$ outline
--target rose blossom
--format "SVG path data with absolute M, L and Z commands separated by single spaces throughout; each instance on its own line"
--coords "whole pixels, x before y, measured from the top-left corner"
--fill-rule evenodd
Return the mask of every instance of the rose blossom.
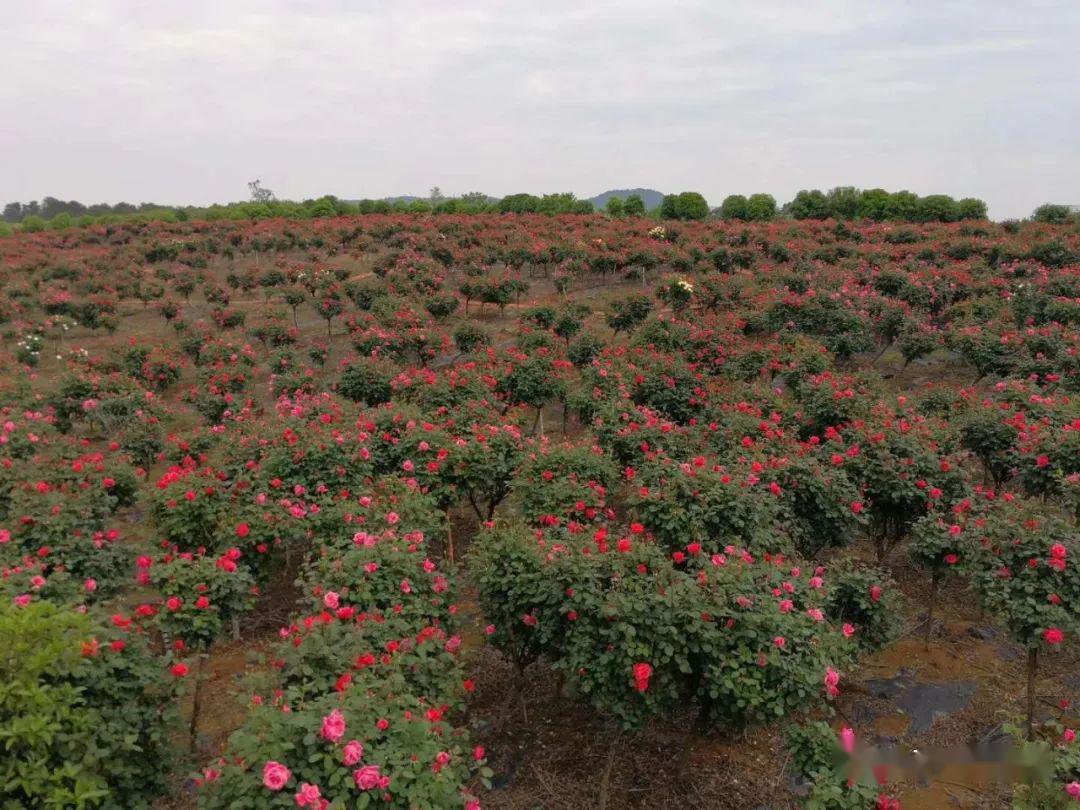
M 359 741 L 354 739 L 349 741 L 344 747 L 343 757 L 343 761 L 345 765 L 350 767 L 359 763 L 363 756 L 364 752 L 363 746 Z
M 653 673 L 653 669 L 650 664 L 642 662 L 643 663 L 636 663 L 633 667 L 633 675 L 635 683 L 635 688 L 638 692 L 643 693 L 647 690 L 650 679 Z
M 1046 642 L 1053 645 L 1060 644 L 1064 639 L 1064 632 L 1055 627 L 1046 629 L 1043 633 L 1043 637 Z
M 346 723 L 342 712 L 338 709 L 334 709 L 331 713 L 323 718 L 320 734 L 323 738 L 329 741 L 334 742 L 338 741 L 345 734 Z
M 367 765 L 353 772 L 353 777 L 357 786 L 361 790 L 369 790 L 378 786 L 380 781 L 380 771 L 378 765 Z
M 291 773 L 288 768 L 284 765 L 275 761 L 269 761 L 264 765 L 263 774 L 263 783 L 269 790 L 278 791 L 282 789 L 291 777 Z
M 303 783 L 300 789 L 295 796 L 296 805 L 299 807 L 305 807 L 310 805 L 318 810 L 321 804 L 321 793 L 318 786 L 307 783 Z

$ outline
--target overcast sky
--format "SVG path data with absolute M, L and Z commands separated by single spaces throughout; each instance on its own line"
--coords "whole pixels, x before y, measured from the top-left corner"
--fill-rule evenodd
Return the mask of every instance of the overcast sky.
M 700 190 L 716 206 L 728 193 L 772 192 L 782 203 L 801 188 L 852 185 L 982 197 L 995 218 L 1022 216 L 1044 201 L 1080 204 L 1080 9 L 1079 0 L 941 0 L 894 2 L 859 0 L 705 0 L 701 2 L 451 0 L 375 2 L 360 0 L 103 0 L 3 2 L 0 8 L 0 202 L 53 196 L 84 201 L 198 203 L 244 199 L 248 180 L 258 177 L 282 199 L 333 194 L 346 198 L 426 193 L 435 184 L 448 194 L 571 191 L 586 197 L 610 188 L 645 186 L 665 191 Z

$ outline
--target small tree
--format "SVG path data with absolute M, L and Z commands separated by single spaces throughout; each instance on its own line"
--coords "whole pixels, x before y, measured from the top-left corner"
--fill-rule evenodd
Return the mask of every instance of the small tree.
M 294 327 L 298 328 L 297 313 L 298 308 L 307 300 L 307 296 L 304 290 L 299 287 L 291 287 L 284 290 L 283 295 L 284 302 L 291 308 L 294 323 Z
M 617 335 L 621 332 L 631 333 L 647 318 L 652 308 L 651 302 L 647 296 L 641 295 L 633 295 L 626 298 L 612 302 L 611 310 L 606 317 L 606 321 L 609 326 Z
M 745 196 L 738 194 L 733 194 L 725 198 L 721 205 L 720 212 L 720 216 L 725 219 L 734 219 L 745 220 L 749 219 L 749 215 L 748 202 Z
M 524 404 L 537 409 L 534 430 L 539 423 L 539 435 L 543 437 L 543 406 L 551 400 L 560 396 L 562 392 L 562 382 L 556 377 L 556 370 L 551 358 L 545 354 L 537 354 L 515 362 L 509 372 L 499 381 L 497 389 L 511 405 Z
M 646 212 L 645 204 L 640 195 L 632 194 L 627 197 L 623 203 L 623 214 L 628 217 L 633 216 L 644 216 Z
M 267 203 L 275 199 L 275 195 L 270 189 L 266 188 L 261 185 L 261 180 L 257 179 L 248 183 L 251 200 L 257 203 Z
M 1044 501 L 1029 502 L 1005 495 L 994 500 L 977 530 L 978 541 L 972 543 L 976 559 L 973 565 L 975 586 L 985 607 L 998 618 L 1012 637 L 1027 648 L 1027 739 L 1033 739 L 1037 673 L 1039 651 L 1056 651 L 1068 636 L 1075 636 L 1080 630 L 1080 565 L 1080 543 L 1075 526 L 1050 511 Z
M 1068 222 L 1070 217 L 1070 208 L 1066 205 L 1062 205 L 1047 203 L 1036 208 L 1032 215 L 1032 219 L 1037 222 L 1052 224 L 1064 224 Z
M 205 666 L 211 648 L 227 624 L 233 624 L 235 637 L 238 633 L 237 619 L 252 607 L 254 582 L 246 566 L 239 562 L 242 553 L 234 547 L 217 559 L 196 554 L 180 554 L 168 555 L 150 568 L 150 578 L 165 597 L 157 615 L 157 624 L 164 637 L 171 642 L 173 654 L 180 658 L 187 649 L 192 649 L 198 657 L 198 662 L 189 730 L 191 750 L 195 752 Z
M 767 221 L 775 218 L 777 211 L 777 206 L 776 201 L 771 195 L 763 193 L 756 193 L 749 197 L 747 203 L 747 212 L 749 220 L 760 221 Z
M 327 323 L 327 329 L 328 341 L 332 336 L 331 328 L 333 319 L 341 314 L 344 310 L 344 303 L 337 291 L 332 289 L 326 289 L 315 304 L 320 315 Z

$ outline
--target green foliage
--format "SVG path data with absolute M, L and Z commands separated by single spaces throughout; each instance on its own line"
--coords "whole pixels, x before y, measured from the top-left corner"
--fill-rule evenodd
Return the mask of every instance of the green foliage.
M 240 560 L 242 555 L 235 549 L 218 558 L 186 553 L 168 555 L 150 567 L 150 580 L 163 596 L 163 603 L 157 614 L 157 625 L 168 639 L 181 639 L 188 646 L 206 650 L 219 638 L 225 625 L 250 610 L 254 603 L 252 575 Z
M 1074 608 L 1080 601 L 1080 543 L 1075 526 L 1037 501 L 1026 501 L 1012 497 L 996 500 L 977 512 L 965 516 L 960 528 L 967 537 L 973 562 L 973 583 L 987 609 L 995 615 L 1012 637 L 1029 648 L 1053 649 L 1061 643 L 1048 640 L 1046 630 L 1057 629 L 1067 637 L 1080 633 L 1080 616 Z
M 750 218 L 747 198 L 743 195 L 739 194 L 733 194 L 725 198 L 722 203 L 719 212 L 720 216 L 725 219 L 732 219 L 747 220 Z
M 391 382 L 396 373 L 392 366 L 373 359 L 359 359 L 343 368 L 337 384 L 337 392 L 348 399 L 372 407 L 390 401 L 392 393 Z
M 646 295 L 632 295 L 612 302 L 610 311 L 606 317 L 606 322 L 616 333 L 623 332 L 629 333 L 634 331 L 648 316 L 652 308 L 652 303 Z
M 751 194 L 747 201 L 747 218 L 753 221 L 768 221 L 774 219 L 777 213 L 777 204 L 775 199 L 771 195 L 763 193 Z
M 878 650 L 894 639 L 899 631 L 902 614 L 901 595 L 888 573 L 882 569 L 861 564 L 853 558 L 845 558 L 829 566 L 823 610 L 837 624 L 850 623 L 856 630 L 854 640 L 864 650 Z
M 0 801 L 5 807 L 146 808 L 163 790 L 168 770 L 170 680 L 148 652 L 145 639 L 137 635 L 122 636 L 116 631 L 96 624 L 88 615 L 58 608 L 46 602 L 34 602 L 22 608 L 5 601 L 0 606 L 0 745 L 5 752 L 0 761 Z
M 542 540 L 514 528 L 485 533 L 474 544 L 469 563 L 485 614 L 495 627 L 491 639 L 522 668 L 541 654 L 549 656 L 595 707 L 633 728 L 649 717 L 695 700 L 706 720 L 736 727 L 755 721 L 767 721 L 820 701 L 826 669 L 849 659 L 854 647 L 817 611 L 819 588 L 788 582 L 793 597 L 784 604 L 772 594 L 786 579 L 803 575 L 738 553 L 697 556 L 683 568 L 638 534 L 622 537 L 609 548 L 604 530 L 594 536 L 599 552 L 583 553 L 556 536 Z
M 646 212 L 645 204 L 642 198 L 636 194 L 630 194 L 623 203 L 623 212 L 625 216 L 644 216 Z
M 1032 219 L 1037 222 L 1041 222 L 1051 224 L 1064 224 L 1069 221 L 1071 213 L 1069 206 L 1046 203 L 1035 209 L 1032 215 Z
M 802 806 L 807 810 L 867 810 L 873 807 L 883 807 L 878 802 L 878 793 L 868 775 L 860 780 L 852 781 L 849 773 L 851 761 L 840 742 L 838 732 L 825 721 L 816 721 L 789 727 L 785 736 L 785 746 L 790 754 L 792 771 L 809 785 L 809 792 Z
M 244 725 L 229 738 L 230 758 L 199 791 L 199 807 L 203 810 L 255 810 L 297 807 L 294 797 L 304 783 L 318 786 L 324 797 L 335 800 L 335 807 L 385 806 L 389 808 L 456 807 L 462 804 L 462 789 L 477 769 L 485 779 L 491 772 L 465 748 L 461 735 L 444 721 L 428 719 L 432 705 L 408 690 L 399 676 L 336 693 L 332 692 L 287 711 L 268 700 L 254 707 Z M 281 763 L 290 773 L 282 789 L 273 790 L 264 784 L 263 771 L 268 762 Z M 342 714 L 345 735 L 334 743 L 320 735 L 324 718 L 336 710 Z M 376 767 L 376 785 L 361 790 L 357 777 L 365 767 Z M 345 765 L 346 745 L 355 739 L 361 745 L 361 759 L 350 765 Z M 381 788 L 378 778 L 388 780 Z M 379 721 L 388 721 L 383 729 Z
M 470 322 L 466 322 L 455 328 L 453 332 L 453 341 L 461 353 L 468 354 L 490 344 L 491 340 L 489 333 L 481 326 Z
M 709 217 L 710 210 L 708 204 L 704 197 L 698 192 L 687 191 L 678 194 L 665 196 L 660 208 L 660 216 L 664 219 L 693 220 L 703 220 Z

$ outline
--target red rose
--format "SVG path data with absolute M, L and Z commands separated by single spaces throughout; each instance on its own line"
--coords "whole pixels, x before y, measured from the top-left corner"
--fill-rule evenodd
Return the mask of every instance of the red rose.
M 638 692 L 643 693 L 647 690 L 651 676 L 653 673 L 653 669 L 651 665 L 646 662 L 636 663 L 633 667 L 633 675 L 635 683 L 635 688 Z

